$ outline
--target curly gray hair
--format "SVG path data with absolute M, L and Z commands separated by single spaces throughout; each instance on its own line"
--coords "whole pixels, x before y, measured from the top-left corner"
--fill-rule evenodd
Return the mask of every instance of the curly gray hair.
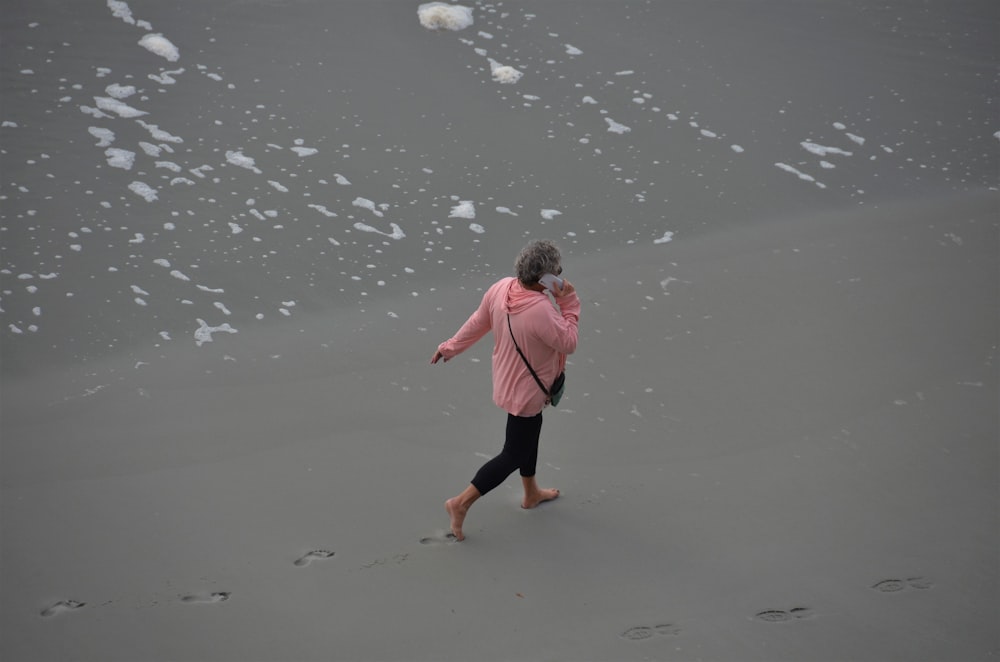
M 523 248 L 517 256 L 514 267 L 516 276 L 523 285 L 535 285 L 544 274 L 549 273 L 558 275 L 561 271 L 561 255 L 559 250 L 551 240 L 534 240 Z

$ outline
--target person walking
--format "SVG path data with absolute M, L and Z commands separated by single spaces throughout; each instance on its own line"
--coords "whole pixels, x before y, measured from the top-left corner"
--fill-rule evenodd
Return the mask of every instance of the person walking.
M 573 285 L 568 280 L 545 278 L 548 288 L 540 282 L 547 274 L 558 276 L 562 273 L 561 255 L 555 244 L 547 240 L 534 240 L 521 250 L 514 264 L 516 277 L 505 277 L 493 284 L 484 295 L 479 306 L 453 337 L 439 345 L 431 360 L 433 365 L 442 359 L 446 362 L 466 350 L 492 330 L 494 338 L 492 357 L 493 400 L 508 413 L 504 446 L 500 453 L 480 467 L 467 488 L 445 502 L 452 533 L 458 541 L 464 540 L 463 523 L 471 505 L 503 482 L 515 469 L 519 470 L 524 490 L 522 508 L 531 508 L 558 497 L 560 490 L 539 487 L 535 477 L 543 408 L 550 403 L 553 383 L 564 371 L 567 356 L 577 348 L 580 302 Z M 550 291 L 556 304 L 546 295 Z

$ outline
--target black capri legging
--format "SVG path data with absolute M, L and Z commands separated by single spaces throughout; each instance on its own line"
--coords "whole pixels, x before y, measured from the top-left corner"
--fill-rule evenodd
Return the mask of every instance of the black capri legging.
M 515 469 L 519 469 L 521 477 L 531 477 L 535 475 L 542 418 L 542 413 L 529 417 L 520 417 L 508 413 L 505 443 L 501 453 L 484 464 L 478 471 L 471 482 L 483 496 L 502 483 Z

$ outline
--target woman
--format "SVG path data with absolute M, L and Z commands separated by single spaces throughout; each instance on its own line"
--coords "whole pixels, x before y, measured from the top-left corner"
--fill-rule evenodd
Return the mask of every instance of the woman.
M 451 531 L 457 540 L 464 540 L 462 528 L 468 510 L 475 501 L 502 483 L 515 469 L 519 469 L 524 489 L 523 508 L 531 508 L 559 496 L 559 490 L 539 488 L 535 476 L 542 412 L 550 399 L 524 363 L 526 359 L 547 389 L 564 369 L 567 355 L 574 352 L 577 345 L 580 301 L 570 281 L 555 282 L 551 289 L 557 308 L 545 293 L 546 289 L 539 281 L 545 274 L 561 275 L 561 257 L 558 248 L 548 240 L 535 240 L 522 249 L 515 262 L 516 277 L 503 278 L 488 289 L 478 308 L 452 338 L 440 344 L 430 361 L 433 365 L 443 358 L 446 362 L 470 347 L 490 331 L 494 331 L 494 346 L 492 358 L 493 398 L 497 405 L 508 412 L 505 443 L 501 453 L 483 465 L 463 492 L 444 503 L 451 520 Z M 523 360 L 517 348 L 524 354 Z

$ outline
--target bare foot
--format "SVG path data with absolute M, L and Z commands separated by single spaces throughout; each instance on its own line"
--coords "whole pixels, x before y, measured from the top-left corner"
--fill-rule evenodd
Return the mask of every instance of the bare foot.
M 549 489 L 539 489 L 531 493 L 531 495 L 526 495 L 522 503 L 522 508 L 529 509 L 533 508 L 544 502 L 556 499 L 560 495 L 560 491 L 557 489 Z
M 455 497 L 445 501 L 445 507 L 450 517 L 451 523 L 451 530 L 457 540 L 460 541 L 464 540 L 464 535 L 462 531 L 462 525 L 468 510 L 468 506 L 463 506 L 459 498 Z

